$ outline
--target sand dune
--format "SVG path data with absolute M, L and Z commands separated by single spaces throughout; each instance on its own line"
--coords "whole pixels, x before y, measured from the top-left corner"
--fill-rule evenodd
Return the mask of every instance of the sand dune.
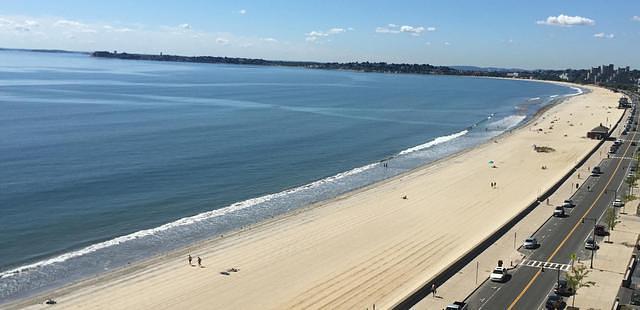
M 607 119 L 612 123 L 621 117 L 623 111 L 616 109 L 618 95 L 600 88 L 592 88 L 590 93 L 570 98 L 553 107 L 528 125 L 496 141 L 398 177 L 238 233 L 212 240 L 79 285 L 48 294 L 66 309 L 321 309 L 371 309 L 374 303 L 378 309 L 388 308 L 454 261 L 520 211 L 561 177 L 598 142 L 585 138 L 586 132 Z M 205 268 L 189 267 L 186 262 L 187 253 L 203 257 Z M 533 145 L 553 147 L 554 152 L 540 154 L 532 149 Z M 225 276 L 219 273 L 230 268 L 240 269 Z M 32 299 L 26 303 L 40 303 L 43 299 Z M 496 169 L 487 163 L 491 160 L 495 161 Z M 490 182 L 497 182 L 497 188 L 491 188 Z

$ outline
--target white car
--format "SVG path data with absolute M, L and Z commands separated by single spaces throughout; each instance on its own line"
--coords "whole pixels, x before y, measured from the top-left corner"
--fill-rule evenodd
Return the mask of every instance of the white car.
M 528 249 L 534 249 L 538 247 L 538 243 L 536 238 L 527 238 L 523 243 L 523 248 Z
M 558 207 L 555 207 L 553 214 L 556 217 L 563 217 L 565 216 L 565 212 L 564 207 L 560 206 L 556 206 Z
M 496 267 L 492 272 L 490 275 L 490 280 L 496 282 L 502 282 L 506 281 L 508 276 L 508 272 L 506 268 L 504 267 Z
M 616 207 L 620 207 L 624 206 L 624 204 L 621 199 L 615 199 L 613 203 L 613 206 Z

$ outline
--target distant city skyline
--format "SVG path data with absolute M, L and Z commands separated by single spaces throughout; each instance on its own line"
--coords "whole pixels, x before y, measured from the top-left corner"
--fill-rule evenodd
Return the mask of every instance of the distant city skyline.
M 640 69 L 640 59 L 636 56 L 640 48 L 640 3 L 633 1 L 619 1 L 606 3 L 599 1 L 546 1 L 526 2 L 500 1 L 406 1 L 401 4 L 379 1 L 354 2 L 322 1 L 293 2 L 289 1 L 238 1 L 217 3 L 195 0 L 177 2 L 112 0 L 108 2 L 23 0 L 19 1 L 5 1 L 0 15 L 0 47 L 15 48 L 75 50 L 79 51 L 114 50 L 136 53 L 225 56 L 284 60 L 336 62 L 362 61 L 404 63 L 424 63 L 449 66 L 460 65 L 531 69 L 586 68 L 606 64 Z

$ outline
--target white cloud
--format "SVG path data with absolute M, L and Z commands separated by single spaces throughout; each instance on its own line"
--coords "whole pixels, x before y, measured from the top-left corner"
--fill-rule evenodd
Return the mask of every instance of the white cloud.
M 244 9 L 242 9 L 238 11 L 239 14 L 244 15 L 248 12 Z
M 612 34 L 605 34 L 604 32 L 600 32 L 593 35 L 594 37 L 599 38 L 605 38 L 612 39 L 616 36 L 615 35 L 611 33 Z
M 184 29 L 186 30 L 191 29 L 191 25 L 187 24 L 188 23 L 184 23 L 177 26 L 180 27 L 178 28 Z
M 447 46 L 451 45 L 450 42 L 444 42 L 444 45 Z
M 428 27 L 426 28 L 422 26 L 416 26 L 404 25 L 400 26 L 392 23 L 385 26 L 375 28 L 375 32 L 380 33 L 396 34 L 399 33 L 407 33 L 413 36 L 419 36 L 425 31 L 431 32 L 436 31 L 436 27 Z
M 425 28 L 421 26 L 416 27 L 404 25 L 400 27 L 400 31 L 403 32 L 409 33 L 414 36 L 418 36 L 423 32 L 425 31 Z
M 312 31 L 308 33 L 305 34 L 306 38 L 304 39 L 308 42 L 317 42 L 319 38 L 326 38 L 330 36 L 345 33 L 347 30 L 352 32 L 353 28 L 349 28 L 345 29 L 343 28 L 335 27 L 325 31 Z M 325 41 L 329 41 L 328 39 Z
M 570 16 L 562 14 L 556 16 L 550 16 L 545 20 L 541 20 L 536 22 L 537 24 L 544 25 L 558 26 L 567 27 L 578 26 L 582 26 L 586 25 L 591 26 L 595 25 L 595 21 L 589 18 L 578 16 Z
M 27 19 L 27 20 L 16 19 L 4 18 L 0 18 L 0 30 L 7 30 L 20 33 L 21 32 L 29 32 L 39 27 L 41 23 L 35 22 L 37 21 Z
M 325 37 L 329 35 L 328 33 L 319 31 L 312 31 L 308 33 L 307 32 L 306 36 L 311 37 Z
M 229 40 L 224 38 L 218 38 L 214 41 L 218 44 L 221 45 L 227 45 L 229 44 Z
M 632 20 L 636 21 L 640 21 L 640 16 L 634 16 L 633 15 Z
M 59 20 L 54 23 L 54 26 L 65 27 L 79 28 L 83 28 L 87 26 L 86 25 L 80 22 L 76 21 L 61 19 L 63 20 Z
M 268 37 L 269 38 L 261 38 L 260 40 L 264 42 L 273 43 L 277 43 L 278 41 L 277 39 Z

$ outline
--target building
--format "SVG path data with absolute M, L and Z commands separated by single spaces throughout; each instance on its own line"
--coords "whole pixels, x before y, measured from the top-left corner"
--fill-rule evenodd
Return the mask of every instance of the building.
M 600 140 L 605 139 L 609 136 L 609 128 L 606 127 L 601 124 L 600 125 L 594 128 L 590 131 L 587 133 L 587 137 L 591 139 L 596 139 Z
M 618 108 L 622 109 L 631 107 L 631 105 L 627 97 L 621 97 L 619 100 L 619 104 Z

